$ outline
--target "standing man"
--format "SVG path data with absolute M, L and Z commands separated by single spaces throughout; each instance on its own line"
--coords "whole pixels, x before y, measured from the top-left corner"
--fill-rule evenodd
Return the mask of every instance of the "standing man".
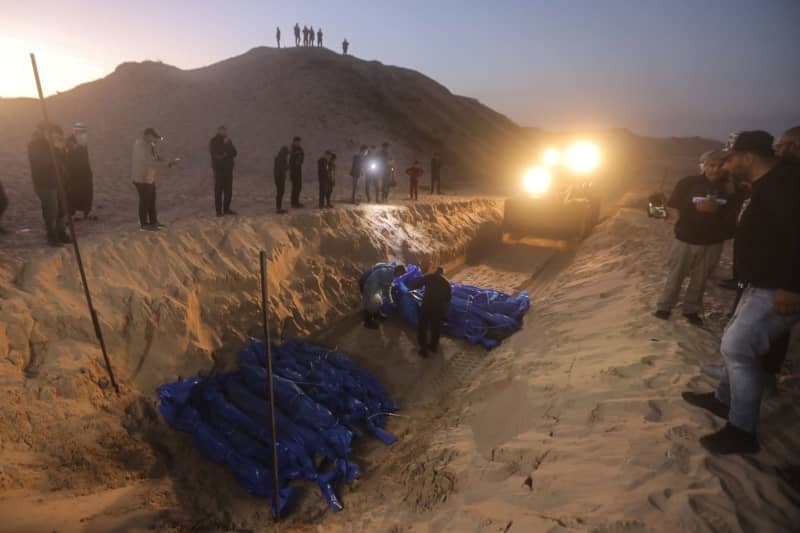
M 317 32 L 317 45 L 318 47 L 322 47 L 323 45 L 323 33 L 320 27 Z
M 303 34 L 303 46 L 308 46 L 308 27 L 304 25 L 302 32 Z
M 329 151 L 325 151 L 318 161 L 318 173 L 319 195 L 319 202 L 318 207 L 321 209 L 327 207 L 331 207 L 329 202 L 330 178 L 330 169 L 329 165 L 331 153 Z
M 285 184 L 289 167 L 289 147 L 283 146 L 275 157 L 274 164 L 274 177 L 276 188 L 276 209 L 278 214 L 285 214 L 289 212 L 282 208 L 282 202 L 285 190 Z
M 352 163 L 350 173 L 352 180 L 352 191 L 351 202 L 356 205 L 357 203 L 356 193 L 359 179 L 364 175 L 365 160 L 366 160 L 368 149 L 367 145 L 362 145 L 359 150 L 359 152 L 354 155 L 352 159 Z
M 728 423 L 720 430 L 699 439 L 707 450 L 717 454 L 756 453 L 760 448 L 756 432 L 765 377 L 763 358 L 800 320 L 800 210 L 797 205 L 800 194 L 800 169 L 774 156 L 771 134 L 763 131 L 744 131 L 730 141 L 724 166 L 730 173 L 751 183 L 752 192 L 750 202 L 745 208 L 736 231 L 735 251 L 738 277 L 746 286 L 733 318 L 724 331 L 720 349 L 725 367 L 715 394 L 684 393 L 684 398 L 693 405 L 704 408 L 720 416 L 727 415 Z
M 62 196 L 59 192 L 59 186 L 56 165 L 62 165 L 59 152 L 63 147 L 63 132 L 60 127 L 43 122 L 38 125 L 28 146 L 28 155 L 34 189 L 40 201 L 46 233 L 47 243 L 52 246 L 58 246 L 72 242 L 66 234 L 64 222 L 65 210 Z M 51 156 L 47 133 L 49 128 L 56 162 Z
M 304 152 L 301 146 L 301 137 L 294 137 L 291 147 L 289 162 L 291 186 L 291 208 L 302 208 L 305 206 L 299 201 L 302 188 L 302 167 L 304 160 Z
M 277 48 L 281 49 L 281 32 L 280 27 L 276 27 L 276 34 Z
M 82 212 L 84 220 L 89 219 L 92 208 L 93 192 L 93 175 L 89 159 L 88 148 L 88 138 L 87 129 L 82 123 L 78 123 L 73 126 L 73 133 L 66 141 L 66 164 L 67 170 L 66 191 L 71 217 L 78 211 Z
M 441 169 L 443 164 L 439 152 L 434 152 L 430 165 L 431 169 L 431 194 L 441 194 Z
M 314 26 L 309 26 L 308 41 L 307 45 L 313 47 L 314 45 L 315 37 L 316 33 L 313 27 Z
M 424 171 L 419 161 L 414 161 L 413 165 L 406 170 L 406 174 L 409 176 L 410 192 L 410 199 L 414 201 L 418 200 L 418 189 L 419 183 Z
M 221 217 L 225 215 L 235 215 L 236 213 L 230 209 L 232 194 L 232 188 L 234 160 L 237 155 L 237 151 L 230 138 L 226 126 L 220 126 L 216 135 L 210 140 L 209 144 L 214 180 L 214 192 L 216 216 Z
M 418 332 L 419 354 L 423 357 L 428 357 L 428 349 L 436 354 L 442 325 L 445 320 L 452 294 L 451 284 L 443 275 L 443 270 L 440 266 L 434 273 L 426 275 L 419 279 L 409 283 L 408 288 L 412 289 L 424 288 L 423 299 L 419 315 L 418 326 Z M 430 338 L 427 336 L 430 330 Z
M 394 160 L 390 152 L 390 144 L 387 142 L 383 142 L 380 154 L 383 172 L 381 173 L 380 180 L 381 187 L 380 188 L 380 201 L 387 203 L 390 190 L 395 185 L 394 170 Z
M 137 190 L 139 198 L 139 216 L 141 228 L 145 230 L 155 231 L 164 226 L 158 222 L 156 209 L 156 178 L 159 169 L 165 166 L 170 168 L 176 164 L 177 160 L 165 161 L 158 152 L 158 144 L 162 141 L 162 137 L 152 128 L 146 128 L 141 136 L 134 141 L 132 160 L 132 181 Z
M 380 194 L 381 190 L 380 183 L 380 177 L 383 165 L 381 160 L 380 155 L 377 151 L 377 147 L 373 145 L 370 149 L 364 160 L 366 165 L 365 172 L 365 183 L 366 201 L 370 203 L 371 199 L 370 189 L 374 188 L 375 196 L 375 202 L 380 204 Z
M 343 56 L 344 55 L 348 55 L 349 43 L 347 39 L 345 38 L 342 43 Z
M 300 46 L 301 40 L 301 30 L 299 26 L 299 23 L 296 23 L 294 27 L 295 46 L 297 47 Z
M 702 303 L 706 280 L 718 263 L 729 224 L 727 212 L 731 198 L 725 193 L 725 173 L 722 167 L 722 159 L 725 154 L 721 151 L 712 151 L 702 154 L 700 161 L 702 175 L 685 178 L 678 182 L 667 205 L 678 210 L 679 218 L 675 225 L 675 235 L 668 262 L 669 270 L 662 294 L 657 303 L 656 317 L 665 320 L 669 319 L 672 309 L 677 301 L 683 280 L 689 275 L 690 281 L 683 300 L 683 315 L 694 326 L 703 326 Z

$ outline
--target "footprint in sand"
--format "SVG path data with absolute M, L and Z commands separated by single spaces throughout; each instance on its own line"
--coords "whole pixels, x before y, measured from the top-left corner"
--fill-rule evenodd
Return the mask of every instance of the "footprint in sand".
M 672 497 L 673 493 L 672 489 L 667 488 L 662 491 L 651 493 L 648 497 L 648 502 L 654 507 L 660 511 L 664 512 L 666 509 L 668 501 Z
M 673 442 L 681 443 L 686 442 L 698 442 L 699 438 L 689 426 L 685 425 L 681 425 L 670 428 L 666 433 L 666 438 Z
M 712 531 L 716 533 L 732 533 L 735 531 L 721 516 L 714 508 L 713 504 L 705 497 L 701 496 L 690 496 L 689 501 L 690 507 L 700 521 L 701 521 Z

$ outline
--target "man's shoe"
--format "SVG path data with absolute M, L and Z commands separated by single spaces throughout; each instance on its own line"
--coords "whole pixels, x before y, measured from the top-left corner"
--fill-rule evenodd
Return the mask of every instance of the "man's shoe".
M 64 245 L 58 239 L 48 238 L 47 243 L 49 246 L 54 247 L 61 247 Z
M 721 455 L 736 454 L 745 454 L 756 453 L 760 450 L 760 446 L 756 434 L 741 429 L 728 422 L 722 429 L 714 433 L 701 437 L 700 442 L 705 449 L 713 454 Z
M 144 231 L 158 231 L 159 227 L 155 224 L 146 224 L 141 226 L 141 230 Z
M 704 322 L 702 318 L 696 313 L 690 313 L 683 315 L 687 320 L 690 324 L 695 326 L 700 327 L 704 326 Z
M 65 244 L 70 244 L 72 243 L 72 239 L 66 234 L 61 234 L 58 239 L 60 243 Z
M 238 214 L 234 211 L 229 209 L 224 211 L 224 215 L 236 215 Z
M 655 317 L 663 320 L 667 320 L 670 318 L 671 312 L 662 310 L 657 310 L 654 314 Z
M 418 350 L 418 354 L 423 358 L 428 358 L 429 356 L 427 349 L 421 348 Z
M 721 280 L 718 284 L 718 286 L 729 290 L 736 290 L 739 288 L 738 281 L 735 279 L 727 279 L 725 280 Z
M 278 214 L 287 214 L 288 212 L 287 210 L 283 209 L 279 209 L 275 212 Z
M 290 206 L 293 208 L 304 208 L 305 206 L 305 205 L 301 203 L 297 203 Z
M 681 396 L 684 400 L 691 405 L 702 408 L 721 418 L 726 419 L 728 418 L 729 410 L 729 406 L 718 400 L 713 392 L 703 393 L 697 393 L 689 391 L 684 391 Z
M 221 212 L 217 212 L 216 215 L 217 218 L 222 217 L 225 215 Z

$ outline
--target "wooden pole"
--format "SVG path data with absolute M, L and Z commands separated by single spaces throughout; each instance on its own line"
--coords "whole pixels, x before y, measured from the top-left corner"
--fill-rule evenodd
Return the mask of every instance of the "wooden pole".
M 267 261 L 266 252 L 260 251 L 260 260 L 262 299 L 262 319 L 264 332 L 267 376 L 268 395 L 271 419 L 274 481 L 274 487 L 275 521 L 277 522 L 280 518 L 280 484 L 278 468 L 277 439 L 275 410 L 274 387 L 271 348 L 271 343 L 268 320 L 268 292 Z
M 50 124 L 35 56 L 32 52 L 30 57 L 46 130 L 45 132 L 48 144 L 50 156 L 55 172 L 59 199 L 67 213 L 67 225 L 69 229 L 75 255 L 83 285 L 85 296 L 97 339 L 100 345 L 106 368 L 111 382 L 117 394 L 120 395 L 120 389 L 115 379 L 105 344 L 97 314 L 94 308 L 88 283 L 80 252 L 77 236 L 63 185 L 60 166 L 58 165 L 52 141 Z

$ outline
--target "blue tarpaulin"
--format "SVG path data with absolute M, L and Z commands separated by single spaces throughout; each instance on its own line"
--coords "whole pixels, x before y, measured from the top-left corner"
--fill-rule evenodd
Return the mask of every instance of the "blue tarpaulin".
M 511 295 L 498 291 L 451 282 L 452 296 L 442 331 L 447 335 L 464 339 L 473 344 L 479 343 L 488 349 L 498 346 L 502 340 L 520 329 L 524 316 L 531 307 L 527 291 L 523 291 L 516 295 Z M 397 314 L 412 326 L 416 327 L 425 289 L 410 290 L 407 285 L 411 281 L 421 278 L 423 274 L 417 265 L 408 265 L 406 274 L 396 278 L 391 287 L 392 301 L 384 303 L 381 310 L 385 315 Z
M 396 412 L 398 408 L 379 381 L 342 354 L 300 341 L 290 341 L 272 350 L 278 461 L 281 490 L 280 499 L 282 514 L 294 498 L 296 488 L 288 486 L 289 481 L 299 479 L 316 481 L 323 495 L 335 512 L 343 507 L 336 493 L 337 484 L 350 482 L 359 476 L 359 467 L 348 460 L 353 439 L 361 434 L 360 428 L 365 428 L 387 445 L 397 439 L 383 429 L 388 413 Z M 209 460 L 226 465 L 241 485 L 252 495 L 269 498 L 273 503 L 272 427 L 267 400 L 268 390 L 264 342 L 252 339 L 239 354 L 240 371 L 182 380 L 159 387 L 160 412 L 173 428 L 193 434 L 194 445 Z

